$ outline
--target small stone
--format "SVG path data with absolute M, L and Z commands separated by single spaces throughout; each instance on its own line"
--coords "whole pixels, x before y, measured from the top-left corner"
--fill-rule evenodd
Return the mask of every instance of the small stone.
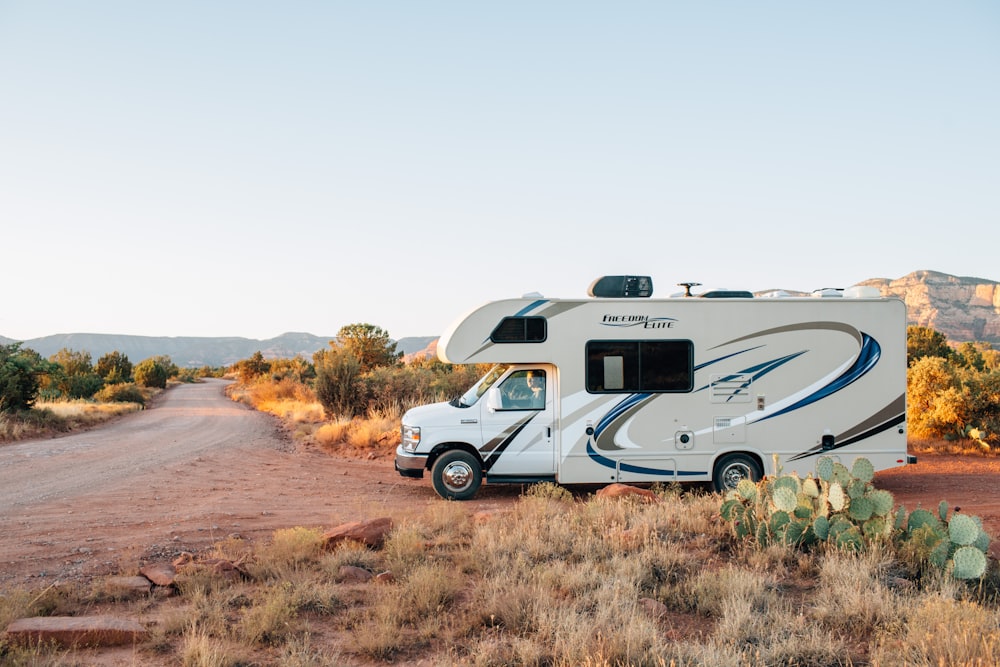
M 103 590 L 106 595 L 116 599 L 132 599 L 148 595 L 152 587 L 150 580 L 142 576 L 116 576 L 105 579 Z
M 139 572 L 150 581 L 158 586 L 171 586 L 175 583 L 176 571 L 175 567 L 169 563 L 152 563 L 142 567 Z
M 356 566 L 344 565 L 339 568 L 337 580 L 342 583 L 364 583 L 371 580 L 375 577 L 370 571 Z

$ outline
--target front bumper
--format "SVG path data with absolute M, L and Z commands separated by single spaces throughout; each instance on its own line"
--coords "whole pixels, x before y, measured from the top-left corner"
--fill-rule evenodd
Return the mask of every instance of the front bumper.
M 426 468 L 427 458 L 427 454 L 411 454 L 401 450 L 401 448 L 397 448 L 395 463 L 395 469 L 401 476 L 415 478 L 422 478 Z

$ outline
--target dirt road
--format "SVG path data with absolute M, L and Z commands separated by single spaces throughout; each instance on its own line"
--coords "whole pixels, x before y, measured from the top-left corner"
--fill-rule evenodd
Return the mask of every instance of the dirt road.
M 16 586 L 40 588 L 57 581 L 79 580 L 114 572 L 129 573 L 144 561 L 173 558 L 180 551 L 200 551 L 234 533 L 252 540 L 266 539 L 274 530 L 296 526 L 329 527 L 348 521 L 384 516 L 405 519 L 440 501 L 427 481 L 403 479 L 394 472 L 391 457 L 372 461 L 343 458 L 292 445 L 272 418 L 232 402 L 224 396 L 222 380 L 179 386 L 164 393 L 153 409 L 131 415 L 98 429 L 54 439 L 29 441 L 0 447 L 0 590 Z M 876 481 L 910 509 L 919 503 L 931 509 L 943 499 L 983 518 L 991 535 L 1000 535 L 1000 460 L 979 458 L 925 457 L 914 467 L 880 473 Z M 520 491 L 518 486 L 486 486 L 467 506 L 471 512 L 502 507 L 515 501 Z
M 267 538 L 274 530 L 296 526 L 329 527 L 348 521 L 383 516 L 404 518 L 439 500 L 427 482 L 403 479 L 394 472 L 391 459 L 369 461 L 335 457 L 321 451 L 296 448 L 282 433 L 275 419 L 225 398 L 222 381 L 212 380 L 199 384 L 177 386 L 165 392 L 154 407 L 93 430 L 63 437 L 0 446 L 0 590 L 12 586 L 42 587 L 57 580 L 80 579 L 132 569 L 142 561 L 172 557 L 182 551 L 197 552 L 234 533 L 249 539 Z M 512 502 L 519 488 L 493 487 L 485 490 L 468 507 L 480 509 Z

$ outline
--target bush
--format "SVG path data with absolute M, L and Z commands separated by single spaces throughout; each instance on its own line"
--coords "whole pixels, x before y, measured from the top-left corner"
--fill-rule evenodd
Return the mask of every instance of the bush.
M 50 366 L 49 376 L 44 380 L 43 389 L 50 390 L 58 390 L 59 395 L 72 399 L 89 399 L 103 386 L 104 380 L 91 363 L 91 356 L 89 352 L 83 351 L 76 351 L 64 348 L 49 358 Z
M 271 363 L 264 359 L 263 355 L 260 351 L 256 351 L 250 358 L 237 362 L 233 367 L 235 372 L 238 374 L 240 382 L 246 384 L 251 382 L 270 371 Z
M 71 376 L 66 379 L 66 394 L 71 399 L 89 399 L 104 386 L 104 381 L 97 373 L 86 373 Z
M 108 385 L 95 394 L 94 398 L 99 401 L 104 402 L 109 402 L 136 403 L 145 406 L 145 396 L 141 390 L 133 383 L 121 383 Z
M 317 352 L 314 356 L 316 372 L 315 391 L 317 398 L 328 415 L 350 418 L 363 411 L 362 394 L 360 385 L 361 361 L 347 349 L 335 347 Z
M 129 360 L 127 356 L 115 350 L 100 357 L 95 367 L 96 373 L 108 384 L 126 383 L 132 380 L 133 365 Z
M 47 372 L 47 366 L 38 353 L 30 349 L 20 350 L 21 342 L 7 345 L 0 345 L 0 413 L 24 411 L 31 408 L 38 396 L 41 376 Z
M 150 358 L 143 361 L 136 365 L 134 372 L 135 383 L 140 386 L 150 388 L 165 388 L 168 377 L 168 369 L 154 359 Z

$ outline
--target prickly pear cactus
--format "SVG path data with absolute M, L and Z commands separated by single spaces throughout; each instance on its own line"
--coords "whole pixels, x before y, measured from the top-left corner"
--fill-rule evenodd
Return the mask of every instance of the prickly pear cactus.
M 834 462 L 833 467 L 833 476 L 835 481 L 839 482 L 842 486 L 846 487 L 853 479 L 848 469 L 844 465 L 839 462 Z
M 738 483 L 735 490 L 741 499 L 749 501 L 755 501 L 757 497 L 757 485 L 752 481 L 748 479 L 741 479 Z
M 833 480 L 834 464 L 833 459 L 828 456 L 823 456 L 818 459 L 816 466 L 817 474 L 820 479 L 826 482 L 830 482 Z
M 976 579 L 983 576 L 985 573 L 987 561 L 983 552 L 972 546 L 962 546 L 955 551 L 952 560 L 953 564 L 952 571 L 952 575 L 957 579 Z
M 942 501 L 935 513 L 919 507 L 909 514 L 901 506 L 895 512 L 893 494 L 873 487 L 874 468 L 869 460 L 858 457 L 849 468 L 830 457 L 824 456 L 817 460 L 815 477 L 800 478 L 795 474 L 784 475 L 775 461 L 777 475 L 755 483 L 745 479 L 726 495 L 720 509 L 720 518 L 731 525 L 734 537 L 741 540 L 755 540 L 758 545 L 785 544 L 806 550 L 817 542 L 824 542 L 846 550 L 862 550 L 870 543 L 891 541 L 898 546 L 905 546 L 907 555 L 922 567 L 933 567 L 950 573 L 957 579 L 974 579 L 985 575 L 987 553 L 990 541 L 979 518 L 950 511 L 947 503 Z
M 851 500 L 848 510 L 851 519 L 858 523 L 862 523 L 870 519 L 873 513 L 873 504 L 869 498 L 862 496 Z
M 837 547 L 846 550 L 855 551 L 859 551 L 863 544 L 863 539 L 860 531 L 855 525 L 842 531 L 837 535 L 836 542 Z
M 847 500 L 843 488 L 839 482 L 831 482 L 828 492 L 828 499 L 830 507 L 834 512 L 839 512 L 844 510 Z
M 888 517 L 892 511 L 894 502 L 894 498 L 890 492 L 883 490 L 876 490 L 871 492 L 868 496 L 872 503 L 873 507 L 873 513 L 878 516 L 883 517 Z
M 773 502 L 776 508 L 781 511 L 786 513 L 794 511 L 797 505 L 797 498 L 795 492 L 786 486 L 774 489 L 773 494 Z
M 874 477 L 874 468 L 872 463 L 866 458 L 860 457 L 854 460 L 851 470 L 851 473 L 853 477 L 865 484 L 870 483 Z
M 819 516 L 814 521 L 812 527 L 815 535 L 820 541 L 824 541 L 829 537 L 830 523 L 826 516 Z
M 909 516 L 907 523 L 907 531 L 911 533 L 922 527 L 926 526 L 937 527 L 941 525 L 939 520 L 930 511 L 920 508 L 916 508 Z
M 965 546 L 973 544 L 977 538 L 981 530 L 979 526 L 970 516 L 962 514 L 954 514 L 948 524 L 948 535 L 951 542 L 961 546 Z

